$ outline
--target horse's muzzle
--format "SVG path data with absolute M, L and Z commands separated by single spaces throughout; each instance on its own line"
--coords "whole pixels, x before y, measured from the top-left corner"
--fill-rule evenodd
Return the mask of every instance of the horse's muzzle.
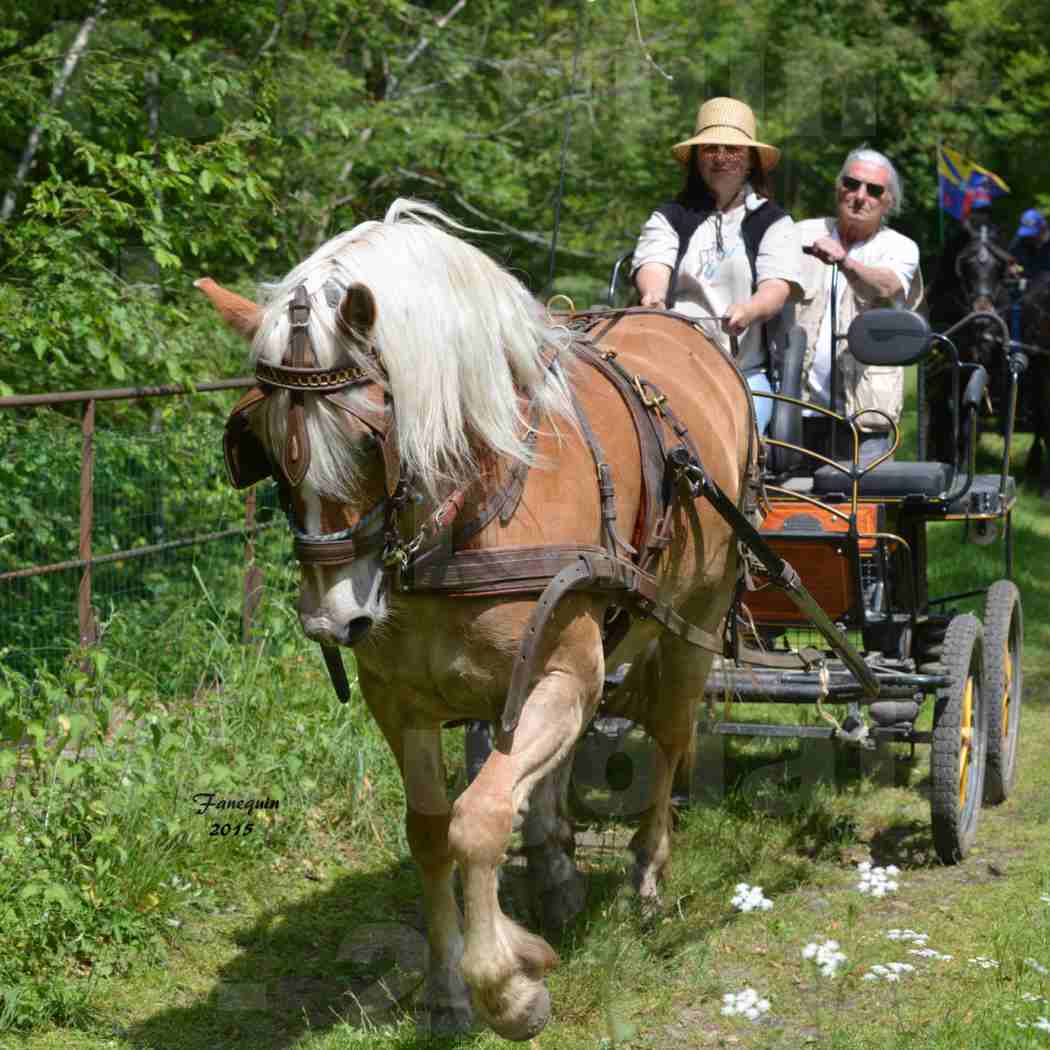
M 301 621 L 304 632 L 311 640 L 326 645 L 334 645 L 352 647 L 364 638 L 375 622 L 371 616 L 362 616 L 354 617 L 344 624 L 337 624 L 326 617 L 310 616 L 302 616 Z

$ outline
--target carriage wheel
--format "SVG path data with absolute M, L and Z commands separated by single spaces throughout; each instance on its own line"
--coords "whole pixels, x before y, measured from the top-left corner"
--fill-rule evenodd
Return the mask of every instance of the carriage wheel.
M 988 734 L 984 802 L 995 804 L 1005 801 L 1011 793 L 1016 775 L 1016 760 L 1021 715 L 1022 681 L 1023 619 L 1020 596 L 1017 587 L 1008 580 L 998 580 L 987 592 L 984 614 L 984 666 L 983 689 L 988 705 Z
M 931 809 L 934 844 L 939 857 L 946 864 L 953 864 L 964 858 L 974 842 L 982 798 L 987 740 L 987 715 L 983 681 L 982 627 L 979 620 L 970 613 L 952 618 L 945 636 L 942 669 L 951 681 L 938 691 L 935 709 L 931 759 Z

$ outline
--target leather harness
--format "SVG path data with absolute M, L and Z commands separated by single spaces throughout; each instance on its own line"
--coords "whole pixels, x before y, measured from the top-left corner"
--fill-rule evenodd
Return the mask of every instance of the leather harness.
M 280 365 L 256 364 L 258 384 L 236 404 L 226 424 L 223 447 L 231 483 L 241 489 L 271 474 L 277 480 L 293 531 L 296 557 L 303 565 L 334 566 L 379 552 L 393 590 L 467 598 L 502 595 L 538 595 L 513 671 L 501 721 L 504 734 L 513 734 L 535 673 L 545 626 L 562 597 L 574 590 L 614 595 L 618 613 L 607 620 L 604 641 L 607 656 L 627 631 L 631 617 L 652 618 L 687 643 L 746 663 L 807 670 L 821 663 L 823 654 L 812 648 L 789 654 L 749 650 L 737 636 L 717 635 L 685 620 L 662 598 L 655 565 L 672 538 L 673 516 L 679 497 L 706 498 L 763 565 L 770 579 L 817 619 L 818 610 L 793 569 L 765 544 L 749 519 L 743 502 L 754 497 L 758 482 L 756 429 L 750 397 L 748 476 L 737 505 L 705 473 L 694 440 L 673 411 L 665 394 L 642 376 L 629 374 L 600 342 L 626 313 L 672 317 L 696 329 L 693 319 L 664 310 L 601 311 L 574 315 L 571 351 L 581 363 L 595 370 L 618 391 L 633 421 L 641 454 L 642 500 L 630 543 L 620 534 L 612 474 L 600 442 L 575 396 L 574 405 L 582 434 L 594 461 L 601 507 L 602 545 L 524 546 L 463 550 L 462 546 L 498 516 L 505 524 L 513 516 L 524 488 L 528 466 L 517 462 L 494 493 L 485 493 L 471 520 L 459 520 L 473 482 L 448 495 L 409 540 L 400 535 L 399 517 L 413 495 L 411 481 L 402 474 L 397 452 L 394 407 L 387 394 L 384 410 L 362 408 L 360 399 L 347 397 L 353 388 L 376 383 L 386 373 L 374 348 L 366 350 L 372 369 L 347 362 L 336 368 L 318 368 L 309 335 L 309 300 L 304 286 L 298 286 L 289 307 L 292 330 L 289 349 Z M 293 516 L 287 487 L 300 485 L 311 462 L 304 394 L 315 394 L 363 423 L 383 450 L 386 496 L 347 530 L 321 535 L 304 533 Z M 279 469 L 251 430 L 248 415 L 277 388 L 290 391 L 286 442 Z M 339 699 L 349 698 L 349 688 L 337 646 L 321 645 Z M 529 440 L 534 441 L 538 419 L 530 406 Z M 451 543 L 439 541 L 451 529 Z

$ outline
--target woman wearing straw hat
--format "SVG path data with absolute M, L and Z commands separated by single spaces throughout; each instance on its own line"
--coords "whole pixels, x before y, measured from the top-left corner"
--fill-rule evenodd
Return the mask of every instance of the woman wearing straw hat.
M 754 112 L 743 102 L 729 98 L 713 98 L 699 108 L 694 136 L 673 146 L 672 153 L 685 170 L 684 188 L 674 200 L 658 208 L 643 226 L 633 258 L 633 273 L 643 306 L 671 309 L 697 319 L 711 339 L 730 354 L 736 337 L 735 359 L 754 391 L 769 391 L 769 340 L 766 323 L 779 315 L 788 300 L 800 297 L 801 250 L 791 217 L 770 200 L 767 176 L 779 160 L 780 150 L 757 140 Z M 772 400 L 758 397 L 754 402 L 760 432 L 764 432 L 772 412 Z

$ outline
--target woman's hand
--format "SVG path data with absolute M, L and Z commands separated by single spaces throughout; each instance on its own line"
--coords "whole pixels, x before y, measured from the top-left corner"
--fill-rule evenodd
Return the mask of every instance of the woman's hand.
M 739 336 L 755 321 L 755 312 L 750 302 L 748 303 L 734 303 L 728 307 L 722 321 L 722 327 L 729 335 Z
M 655 291 L 646 291 L 641 294 L 640 301 L 640 306 L 663 309 L 666 307 L 664 295 L 666 294 Z

